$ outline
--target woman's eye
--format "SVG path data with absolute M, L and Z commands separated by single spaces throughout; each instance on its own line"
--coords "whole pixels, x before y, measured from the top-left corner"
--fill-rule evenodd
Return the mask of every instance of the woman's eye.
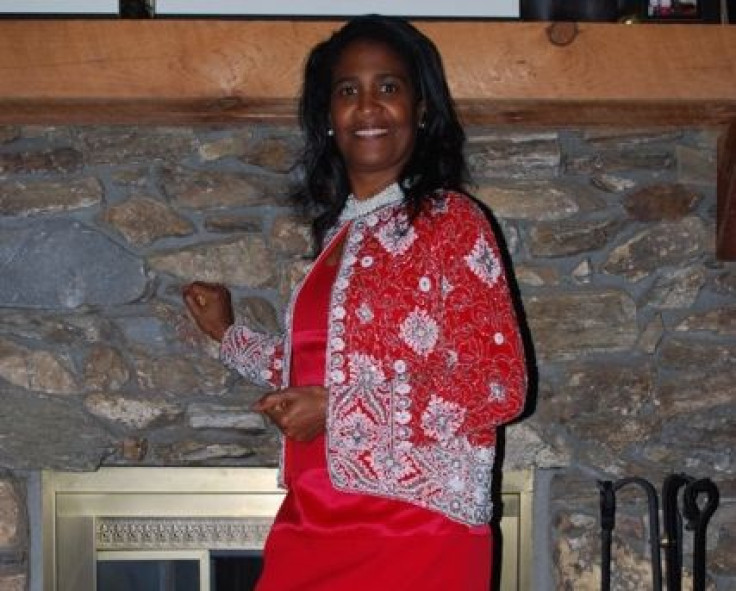
M 381 83 L 380 89 L 382 93 L 388 94 L 392 94 L 398 91 L 398 86 L 396 83 L 392 82 L 386 82 L 382 84 Z
M 357 94 L 357 89 L 353 86 L 349 85 L 339 86 L 336 93 L 340 96 L 351 96 Z

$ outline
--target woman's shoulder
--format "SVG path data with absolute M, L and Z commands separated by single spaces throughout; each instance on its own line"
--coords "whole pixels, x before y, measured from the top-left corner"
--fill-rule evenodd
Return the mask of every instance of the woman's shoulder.
M 464 192 L 448 190 L 436 191 L 430 202 L 429 215 L 437 223 L 431 224 L 446 233 L 454 224 L 465 226 L 471 225 L 488 226 L 489 222 L 490 211 L 472 196 Z

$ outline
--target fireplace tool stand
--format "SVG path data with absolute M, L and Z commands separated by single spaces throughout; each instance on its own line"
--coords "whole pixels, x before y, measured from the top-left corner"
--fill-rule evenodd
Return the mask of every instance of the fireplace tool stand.
M 715 484 L 707 478 L 697 480 L 687 475 L 678 473 L 666 476 L 662 489 L 662 512 L 664 536 L 661 541 L 665 557 L 667 591 L 681 591 L 683 520 L 684 516 L 687 529 L 693 532 L 693 591 L 705 591 L 706 573 L 706 531 L 708 523 L 719 504 L 719 491 Z M 652 585 L 653 591 L 662 591 L 662 566 L 660 550 L 659 502 L 656 489 L 648 480 L 638 477 L 629 477 L 614 481 L 599 481 L 601 528 L 601 591 L 610 591 L 612 534 L 615 526 L 616 504 L 616 492 L 629 485 L 636 485 L 643 490 L 647 498 L 650 538 Z M 682 488 L 682 512 L 678 502 Z

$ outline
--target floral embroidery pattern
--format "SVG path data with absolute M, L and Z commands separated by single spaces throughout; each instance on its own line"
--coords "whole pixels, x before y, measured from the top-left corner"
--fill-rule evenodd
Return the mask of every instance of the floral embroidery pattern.
M 253 383 L 263 386 L 276 387 L 279 383 L 283 366 L 281 355 L 283 348 L 283 338 L 276 336 L 258 333 L 242 325 L 234 325 L 227 332 L 220 351 L 220 359 L 226 366 L 235 369 Z
M 367 324 L 373 319 L 374 315 L 372 310 L 370 306 L 364 301 L 356 310 L 356 314 L 362 324 Z
M 487 242 L 484 235 L 481 235 L 476 242 L 471 253 L 465 257 L 465 259 L 472 272 L 481 280 L 489 286 L 494 286 L 502 272 L 502 269 L 500 261 Z
M 506 393 L 506 389 L 504 385 L 497 381 L 492 381 L 489 386 L 489 398 L 495 402 L 504 401 Z
M 368 355 L 356 353 L 350 355 L 348 364 L 350 377 L 348 384 L 353 388 L 361 395 L 368 395 L 382 387 L 386 379 L 376 359 Z
M 437 323 L 423 310 L 415 308 L 404 321 L 401 325 L 400 332 L 400 336 L 411 349 L 418 354 L 426 357 L 434 348 L 437 342 L 439 335 L 439 329 Z
M 395 256 L 404 254 L 409 249 L 416 239 L 417 235 L 413 226 L 407 226 L 406 214 L 400 214 L 381 227 L 377 235 L 380 243 L 386 251 Z
M 424 433 L 439 441 L 444 442 L 448 441 L 455 436 L 463 422 L 465 415 L 465 410 L 458 405 L 443 399 L 433 394 L 424 413 L 422 414 L 421 423 Z

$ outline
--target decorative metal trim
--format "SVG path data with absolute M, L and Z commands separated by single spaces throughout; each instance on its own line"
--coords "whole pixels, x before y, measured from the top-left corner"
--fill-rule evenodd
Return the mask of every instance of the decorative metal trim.
M 148 518 L 104 517 L 96 519 L 95 536 L 97 550 L 119 550 L 148 549 L 167 550 L 190 549 L 262 549 L 267 535 L 274 519 L 267 517 L 252 517 L 240 519 L 218 518 Z

